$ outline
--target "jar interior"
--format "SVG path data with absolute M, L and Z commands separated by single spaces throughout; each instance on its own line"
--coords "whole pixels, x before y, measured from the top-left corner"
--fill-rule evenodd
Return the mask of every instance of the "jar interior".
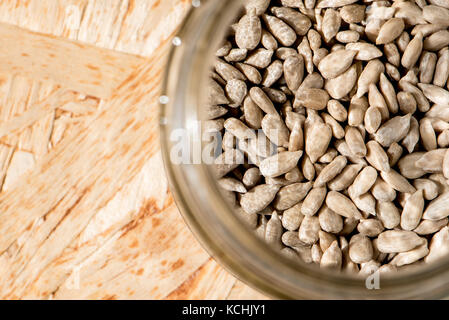
M 327 271 L 300 261 L 292 261 L 262 241 L 241 222 L 225 198 L 209 165 L 203 161 L 204 142 L 201 138 L 202 133 L 198 120 L 202 120 L 202 107 L 207 101 L 207 91 L 211 68 L 214 62 L 215 52 L 222 42 L 230 25 L 242 10 L 242 1 L 203 0 L 191 10 L 174 44 L 167 68 L 163 94 L 170 100 L 161 106 L 161 137 L 164 161 L 175 200 L 187 223 L 208 252 L 239 279 L 276 298 L 315 299 L 382 299 L 441 298 L 447 296 L 449 289 L 449 258 L 408 271 L 381 277 L 378 285 L 375 277 L 362 277 L 351 274 Z M 173 160 L 178 149 L 187 145 L 190 152 L 188 158 Z M 179 137 L 190 137 L 180 143 Z M 196 142 L 200 142 L 199 147 L 192 147 Z

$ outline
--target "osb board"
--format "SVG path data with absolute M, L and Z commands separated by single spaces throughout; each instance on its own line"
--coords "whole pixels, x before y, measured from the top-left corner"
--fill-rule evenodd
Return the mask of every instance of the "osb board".
M 184 223 L 169 192 L 160 153 L 157 116 L 159 91 L 170 40 L 190 6 L 189 0 L 1 0 L 0 5 L 0 35 L 8 44 L 0 49 L 0 299 L 262 299 L 266 297 L 246 286 L 225 271 L 202 249 Z

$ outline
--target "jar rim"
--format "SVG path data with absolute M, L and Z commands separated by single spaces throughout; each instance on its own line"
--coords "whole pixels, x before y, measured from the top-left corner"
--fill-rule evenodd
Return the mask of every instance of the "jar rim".
M 239 0 L 203 0 L 200 6 L 192 7 L 183 23 L 169 56 L 163 84 L 163 100 L 160 109 L 160 125 L 162 154 L 172 193 L 186 223 L 206 250 L 230 272 L 244 282 L 275 298 L 312 299 L 395 299 L 422 298 L 443 298 L 449 294 L 449 257 L 440 260 L 414 270 L 401 272 L 391 277 L 382 278 L 379 290 L 368 290 L 365 285 L 366 280 L 343 273 L 324 271 L 303 263 L 299 264 L 288 259 L 275 251 L 256 237 L 235 215 L 221 193 L 208 167 L 204 164 L 173 164 L 169 156 L 174 143 L 171 138 L 172 129 L 185 128 L 188 121 L 197 118 L 196 106 L 200 104 L 200 96 L 204 94 L 201 84 L 208 71 L 214 50 L 223 38 L 228 27 L 241 8 L 243 2 Z M 197 184 L 202 188 L 191 188 Z

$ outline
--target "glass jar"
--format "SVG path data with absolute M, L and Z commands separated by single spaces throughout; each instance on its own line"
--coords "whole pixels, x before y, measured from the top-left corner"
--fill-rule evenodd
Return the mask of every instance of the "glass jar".
M 401 272 L 391 277 L 382 276 L 377 284 L 375 278 L 361 278 L 342 273 L 325 271 L 313 266 L 289 260 L 258 239 L 234 213 L 223 196 L 207 165 L 198 161 L 172 161 L 173 150 L 180 146 L 175 134 L 197 136 L 197 121 L 200 117 L 199 105 L 204 101 L 206 79 L 209 75 L 215 52 L 229 27 L 241 8 L 242 0 L 194 0 L 192 9 L 188 15 L 178 35 L 173 41 L 173 48 L 169 59 L 161 102 L 160 124 L 163 156 L 171 188 L 178 206 L 188 225 L 201 243 L 214 258 L 237 278 L 270 296 L 276 298 L 311 299 L 431 299 L 448 297 L 449 293 L 449 258 L 408 272 Z

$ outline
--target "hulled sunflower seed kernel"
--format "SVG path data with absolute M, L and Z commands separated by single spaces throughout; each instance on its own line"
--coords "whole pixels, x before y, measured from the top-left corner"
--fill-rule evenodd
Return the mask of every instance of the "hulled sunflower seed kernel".
M 257 186 L 250 190 L 246 193 L 241 196 L 240 204 L 244 210 L 248 213 L 258 213 L 264 209 L 272 202 L 280 188 L 279 186 L 275 185 L 271 185 L 265 184 L 267 185 L 261 185 Z
M 343 73 L 350 67 L 355 56 L 357 52 L 353 50 L 338 50 L 338 51 L 331 53 L 322 59 L 318 66 L 319 70 L 325 79 L 330 79 L 335 78 Z
M 252 66 L 256 68 L 263 69 L 267 67 L 271 62 L 273 54 L 273 51 L 260 48 L 254 51 L 250 54 L 248 55 L 247 59 L 244 60 L 244 64 L 245 63 Z
M 257 15 L 262 15 L 268 8 L 270 4 L 270 0 L 249 0 L 245 2 L 245 8 L 248 13 L 254 9 Z
M 329 248 L 325 251 L 323 253 L 320 264 L 320 267 L 324 269 L 339 270 L 340 270 L 342 263 L 342 253 L 337 241 L 334 241 Z
M 359 174 L 354 181 L 352 185 L 354 196 L 359 196 L 369 191 L 376 181 L 377 179 L 377 171 L 372 167 L 368 166 L 363 169 Z
M 332 138 L 332 131 L 329 125 L 318 122 L 314 122 L 306 132 L 305 149 L 306 154 L 308 155 L 313 164 L 326 152 L 326 151 Z
M 286 151 L 272 156 L 262 161 L 260 165 L 260 170 L 262 175 L 266 177 L 275 177 L 279 176 L 288 172 L 296 166 L 303 153 L 302 151 L 290 152 Z
M 449 210 L 447 210 L 449 203 L 449 193 L 446 192 L 430 202 L 423 214 L 423 219 L 434 220 L 432 221 L 443 219 L 449 216 Z
M 358 174 L 363 167 L 363 164 L 352 164 L 346 166 L 341 173 L 332 180 L 329 182 L 327 184 L 330 190 L 337 191 L 341 191 L 346 189 L 351 186 L 355 179 Z
M 376 237 L 384 230 L 384 226 L 380 220 L 371 218 L 372 219 L 362 219 L 359 223 L 357 227 L 357 230 L 362 234 L 368 237 Z
M 420 235 L 427 235 L 435 233 L 442 229 L 443 227 L 447 226 L 448 222 L 448 218 L 443 218 L 445 219 L 435 220 L 436 221 L 430 220 L 422 220 L 420 223 L 413 231 Z
M 409 132 L 411 115 L 409 114 L 402 117 L 398 116 L 393 118 L 382 125 L 377 131 L 375 135 L 376 141 L 380 143 L 384 147 L 389 147 L 392 143 L 401 141 L 407 134 Z
M 357 234 L 352 237 L 349 243 L 349 257 L 353 262 L 358 264 L 367 262 L 371 260 L 373 256 L 373 248 L 371 242 L 368 237 L 361 234 Z
M 365 194 L 359 196 L 355 196 L 353 192 L 353 188 L 352 186 L 348 188 L 348 193 L 351 199 L 355 205 L 362 213 L 363 217 L 367 218 L 369 214 L 374 215 L 376 215 L 375 206 L 376 208 L 376 201 L 374 197 L 369 193 L 365 193 Z
M 322 205 L 326 197 L 327 191 L 328 190 L 324 187 L 316 187 L 312 189 L 311 189 L 308 194 L 305 198 L 302 204 L 301 209 L 301 213 L 306 216 L 312 216 L 316 214 Z
M 341 99 L 348 95 L 352 91 L 356 84 L 358 78 L 357 71 L 357 65 L 354 64 L 350 67 L 344 72 L 336 77 L 331 79 L 327 79 L 325 83 L 325 88 L 333 99 Z M 321 59 L 320 63 L 323 61 Z
M 318 241 L 319 237 L 320 226 L 318 217 L 314 216 L 305 216 L 303 220 L 299 229 L 299 240 L 308 245 L 312 245 Z
M 323 253 L 319 245 L 317 244 L 313 244 L 311 250 L 312 260 L 314 263 L 319 265 L 321 261 L 322 255 Z
M 277 249 L 281 248 L 282 226 L 281 221 L 278 216 L 277 212 L 273 212 L 269 221 L 267 222 L 265 234 L 265 241 L 270 245 Z
M 342 216 L 337 214 L 330 209 L 326 206 L 323 206 L 319 212 L 318 215 L 319 220 L 320 224 L 322 230 L 329 233 L 338 234 L 343 228 L 343 221 Z
M 298 90 L 295 96 L 294 107 L 303 107 L 310 108 L 316 110 L 321 110 L 325 109 L 329 100 L 329 94 L 325 90 L 313 88 L 309 88 L 302 90 Z
M 366 145 L 367 151 L 366 155 L 366 159 L 371 165 L 372 166 L 379 171 L 386 172 L 390 170 L 390 168 L 388 156 L 384 150 L 379 143 L 373 140 L 370 140 Z
M 269 32 L 278 40 L 280 44 L 287 47 L 293 45 L 297 38 L 296 32 L 287 24 L 280 19 L 276 17 L 266 14 L 265 13 L 262 17 L 267 27 Z
M 277 194 L 274 200 L 273 204 L 276 210 L 285 210 L 290 208 L 298 203 L 304 199 L 307 195 L 312 186 L 310 182 L 306 182 L 304 183 L 295 183 L 282 187 Z
M 298 229 L 301 224 L 303 219 L 304 219 L 304 215 L 301 212 L 302 203 L 301 202 L 284 211 L 282 217 L 282 223 L 283 227 L 287 230 L 292 231 L 298 230 Z
M 402 34 L 403 31 L 405 26 L 403 19 L 399 18 L 391 18 L 386 22 L 384 23 L 379 31 L 379 33 L 377 37 L 376 42 L 377 45 L 390 43 L 393 41 Z
M 296 92 L 301 84 L 303 80 L 304 74 L 304 61 L 301 55 L 293 55 L 286 58 L 283 65 L 284 76 L 288 87 L 292 92 Z
M 340 14 L 343 20 L 348 23 L 358 23 L 362 21 L 364 19 L 365 15 L 365 8 L 367 8 L 363 5 L 357 4 L 349 4 L 343 6 L 340 11 Z M 352 1 L 350 2 L 354 2 L 356 1 Z
M 380 126 L 382 121 L 382 117 L 381 113 L 377 107 L 371 106 L 366 110 L 364 118 L 364 124 L 366 129 L 368 133 L 373 134 L 377 131 Z
M 429 251 L 427 241 L 426 239 L 422 239 L 422 244 L 419 246 L 409 251 L 400 253 L 395 256 L 390 263 L 392 265 L 399 267 L 411 264 L 423 258 L 428 255 Z
M 403 66 L 408 69 L 412 68 L 416 63 L 418 61 L 419 57 L 421 54 L 423 46 L 423 37 L 421 33 L 418 33 L 408 44 L 403 54 L 401 61 L 402 66 Z
M 306 34 L 310 28 L 311 28 L 312 24 L 309 18 L 305 15 L 291 8 L 283 7 L 274 7 L 270 10 L 276 17 L 282 20 L 295 30 L 296 34 L 302 36 Z
M 334 191 L 330 191 L 327 195 L 326 200 L 326 205 L 332 210 L 336 213 L 344 217 L 348 218 L 352 218 L 359 219 L 362 217 L 360 212 L 351 200 L 344 195 L 338 192 Z
M 413 249 L 422 244 L 421 238 L 415 233 L 411 231 L 399 230 L 390 230 L 384 232 L 379 235 L 377 244 L 380 251 L 386 253 L 395 253 L 406 252 Z
M 397 143 L 392 143 L 388 149 L 387 152 L 388 158 L 389 156 L 389 161 L 390 167 L 394 167 L 401 158 L 401 157 L 403 153 L 403 148 Z
M 418 190 L 412 195 L 408 198 L 403 209 L 401 217 L 401 228 L 404 230 L 412 230 L 416 228 L 421 220 L 423 214 L 424 204 L 424 199 L 422 190 Z

